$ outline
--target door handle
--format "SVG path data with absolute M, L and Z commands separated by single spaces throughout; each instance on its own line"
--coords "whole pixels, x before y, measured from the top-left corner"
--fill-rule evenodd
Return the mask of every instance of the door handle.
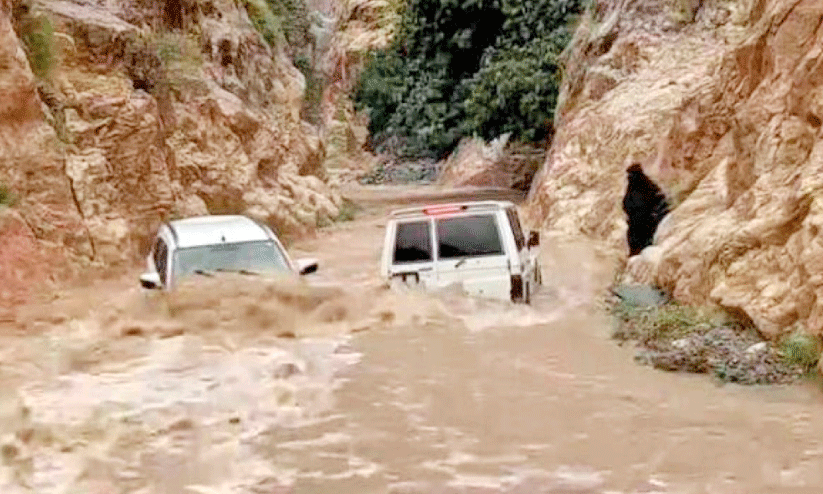
M 432 271 L 432 268 L 430 267 L 425 267 L 427 268 L 421 268 L 417 270 L 420 272 L 425 272 Z
M 455 269 L 458 268 L 464 264 L 467 260 L 468 259 L 464 258 L 460 260 L 454 265 Z

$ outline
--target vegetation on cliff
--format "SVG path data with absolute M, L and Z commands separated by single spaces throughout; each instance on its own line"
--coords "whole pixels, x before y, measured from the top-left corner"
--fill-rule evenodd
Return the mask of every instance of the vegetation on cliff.
M 48 79 L 55 64 L 54 31 L 53 26 L 49 18 L 41 14 L 37 15 L 31 13 L 29 2 L 21 2 L 15 5 L 13 14 L 17 22 L 21 40 L 31 68 L 35 76 L 42 80 Z
M 370 131 L 379 148 L 391 137 L 399 138 L 398 151 L 403 155 L 436 157 L 453 150 L 461 137 L 472 135 L 490 139 L 507 132 L 526 141 L 541 139 L 550 134 L 559 84 L 558 56 L 571 38 L 571 22 L 582 11 L 582 0 L 409 0 L 403 12 L 400 32 L 388 50 L 374 54 L 361 79 L 356 95 L 356 103 L 370 116 Z

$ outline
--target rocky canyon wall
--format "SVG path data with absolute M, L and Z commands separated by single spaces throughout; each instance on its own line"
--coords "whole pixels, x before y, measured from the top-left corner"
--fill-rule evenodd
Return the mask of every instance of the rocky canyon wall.
M 15 206 L 3 214 L 24 226 L 29 235 L 47 244 L 65 247 L 65 253 L 111 264 L 132 260 L 145 252 L 148 235 L 161 221 L 177 216 L 211 213 L 244 213 L 267 222 L 282 234 L 308 230 L 337 216 L 341 196 L 328 184 L 322 165 L 326 155 L 319 128 L 301 119 L 305 79 L 277 42 L 269 44 L 256 30 L 243 2 L 232 0 L 133 0 L 121 1 L 40 0 L 28 3 L 3 0 L 0 26 L 0 181 L 18 198 Z M 51 43 L 51 59 L 41 64 L 35 54 L 44 42 Z M 37 37 L 44 27 L 53 29 L 53 35 Z
M 798 327 L 823 334 L 823 239 L 820 234 L 823 214 L 823 3 L 815 0 L 772 0 L 677 2 L 643 0 L 600 1 L 579 28 L 566 56 L 566 74 L 557 116 L 558 131 L 548 158 L 534 183 L 530 194 L 533 213 L 549 227 L 602 239 L 625 256 L 625 221 L 620 202 L 626 185 L 625 168 L 633 159 L 642 163 L 646 172 L 665 189 L 674 207 L 657 230 L 655 245 L 627 261 L 629 278 L 657 284 L 682 301 L 697 304 L 714 303 L 746 314 L 765 335 L 775 336 Z

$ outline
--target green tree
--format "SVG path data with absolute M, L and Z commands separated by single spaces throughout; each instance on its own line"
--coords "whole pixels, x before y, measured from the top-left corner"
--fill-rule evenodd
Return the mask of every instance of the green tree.
M 508 132 L 524 141 L 536 141 L 542 139 L 550 132 L 559 89 L 559 67 L 557 63 L 558 47 L 549 40 L 538 39 L 523 46 L 517 46 L 494 52 L 471 81 L 471 91 L 464 103 L 464 133 L 476 135 L 489 139 Z
M 408 0 L 399 34 L 390 50 L 374 55 L 362 76 L 355 97 L 358 107 L 366 111 L 370 118 L 370 130 L 375 141 L 379 142 L 390 136 L 400 137 L 405 144 L 401 152 L 416 156 L 439 156 L 452 150 L 462 136 L 472 134 L 489 139 L 507 131 L 525 140 L 540 139 L 550 130 L 558 88 L 557 56 L 570 39 L 570 20 L 581 11 L 582 0 Z

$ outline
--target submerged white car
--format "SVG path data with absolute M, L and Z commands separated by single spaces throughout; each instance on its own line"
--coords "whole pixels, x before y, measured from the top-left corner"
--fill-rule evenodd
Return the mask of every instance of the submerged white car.
M 209 215 L 171 221 L 162 225 L 158 230 L 152 249 L 147 258 L 147 271 L 140 276 L 141 285 L 148 289 L 171 289 L 184 278 L 197 274 L 208 275 L 221 272 L 258 273 L 291 273 L 302 275 L 315 272 L 319 266 L 315 259 L 291 260 L 279 239 L 268 226 L 242 215 Z
M 438 289 L 457 284 L 469 295 L 527 303 L 531 303 L 531 295 L 543 283 L 539 259 L 539 232 L 531 231 L 527 240 L 523 233 L 515 205 L 508 201 L 477 201 L 469 202 L 408 208 L 392 212 L 387 224 L 381 262 L 381 276 L 390 285 L 397 283 L 412 284 L 428 289 Z

